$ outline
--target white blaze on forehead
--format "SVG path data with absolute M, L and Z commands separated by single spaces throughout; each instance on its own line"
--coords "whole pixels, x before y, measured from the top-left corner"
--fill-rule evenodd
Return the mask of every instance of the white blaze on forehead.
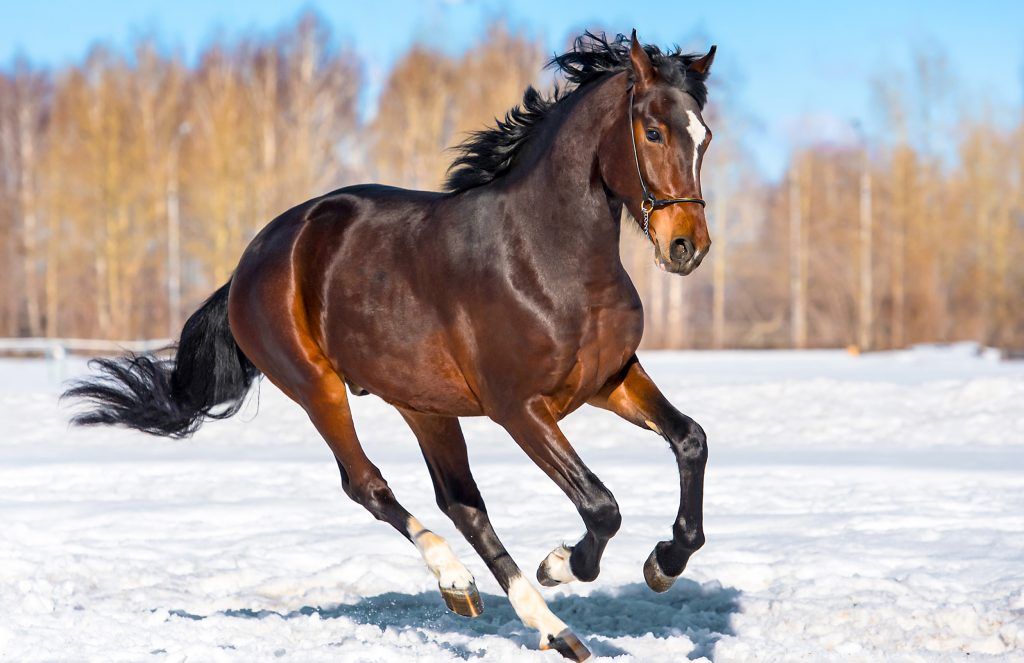
M 707 132 L 705 127 L 697 115 L 691 110 L 687 110 L 686 113 L 689 119 L 687 130 L 693 141 L 694 145 L 693 164 L 692 164 L 694 184 L 698 185 L 698 176 L 697 172 L 698 166 L 699 149 L 706 137 Z

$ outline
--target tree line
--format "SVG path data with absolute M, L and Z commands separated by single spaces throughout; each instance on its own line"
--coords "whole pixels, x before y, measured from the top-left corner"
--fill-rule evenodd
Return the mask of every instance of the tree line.
M 373 109 L 365 108 L 365 67 L 351 47 L 338 43 L 324 22 L 311 13 L 271 35 L 212 41 L 191 64 L 144 38 L 125 54 L 97 45 L 80 62 L 53 70 L 17 59 L 0 72 L 0 335 L 125 339 L 173 337 L 190 310 L 227 278 L 250 237 L 278 213 L 307 198 L 364 180 L 417 188 L 438 188 L 453 155 L 449 148 L 518 102 L 526 85 L 551 86 L 541 67 L 549 54 L 538 38 L 496 21 L 465 52 L 455 56 L 426 44 L 414 44 L 390 69 Z M 647 347 L 800 347 L 845 346 L 873 349 L 967 339 L 1004 347 L 1024 348 L 1024 319 L 1018 307 L 1024 283 L 1024 114 L 1016 122 L 961 116 L 949 149 L 936 149 L 928 140 L 942 83 L 940 66 L 922 56 L 907 85 L 883 80 L 873 89 L 892 135 L 864 138 L 858 145 L 815 144 L 795 146 L 785 176 L 776 182 L 759 174 L 744 143 L 750 129 L 725 80 L 715 79 L 707 119 L 716 134 L 702 177 L 714 247 L 701 269 L 688 278 L 670 277 L 654 269 L 650 249 L 636 231 L 623 231 L 623 256 L 645 304 Z

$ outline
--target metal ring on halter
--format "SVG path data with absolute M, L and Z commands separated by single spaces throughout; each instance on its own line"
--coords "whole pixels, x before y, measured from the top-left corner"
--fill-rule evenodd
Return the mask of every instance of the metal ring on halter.
M 650 216 L 654 209 L 654 201 L 650 198 L 645 197 L 641 203 L 641 209 L 643 216 L 643 231 L 646 237 L 650 238 L 649 228 Z

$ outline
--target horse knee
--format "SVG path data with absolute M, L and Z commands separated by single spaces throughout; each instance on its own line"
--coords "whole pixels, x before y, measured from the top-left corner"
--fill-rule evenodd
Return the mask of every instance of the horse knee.
M 708 453 L 707 439 L 706 434 L 700 425 L 690 420 L 687 426 L 682 429 L 681 434 L 670 437 L 670 442 L 679 457 L 692 464 L 706 464 Z

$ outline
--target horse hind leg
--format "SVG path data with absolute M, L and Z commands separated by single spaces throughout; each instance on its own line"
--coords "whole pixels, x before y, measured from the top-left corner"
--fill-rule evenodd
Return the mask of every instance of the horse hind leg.
M 315 381 L 298 390 L 298 400 L 333 452 L 339 467 L 343 489 L 349 497 L 364 507 L 377 519 L 388 523 L 415 544 L 428 568 L 438 580 L 440 592 L 448 608 L 457 614 L 468 617 L 476 617 L 482 613 L 482 604 L 472 574 L 458 559 L 444 539 L 427 529 L 399 503 L 378 469 L 366 456 L 355 432 L 343 378 L 325 366 Z
M 466 444 L 457 418 L 423 414 L 405 410 L 399 410 L 416 435 L 433 482 L 438 505 L 475 549 L 506 593 L 518 617 L 529 627 L 540 631 L 540 649 L 554 649 L 570 660 L 583 661 L 591 654 L 582 642 L 548 607 L 543 598 L 521 571 L 494 532 L 483 501 L 469 467 Z
M 267 301 L 280 299 L 280 293 L 265 284 L 285 279 L 280 274 L 265 270 L 254 283 L 236 279 L 243 289 L 233 296 L 229 314 L 232 333 L 243 352 L 276 386 L 305 409 L 309 417 L 334 454 L 340 472 L 343 489 L 350 498 L 362 505 L 376 518 L 388 523 L 416 545 L 429 569 L 437 578 L 447 605 L 458 614 L 472 617 L 480 614 L 480 603 L 473 576 L 455 556 L 442 538 L 432 533 L 399 504 L 379 470 L 366 456 L 354 428 L 346 390 L 347 384 L 357 396 L 364 391 L 359 384 L 348 383 L 319 349 L 310 334 L 305 320 L 299 316 L 286 326 L 266 316 Z

